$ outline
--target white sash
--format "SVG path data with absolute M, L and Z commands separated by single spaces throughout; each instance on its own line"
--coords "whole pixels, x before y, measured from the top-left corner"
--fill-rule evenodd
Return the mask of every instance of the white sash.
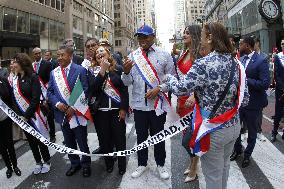
M 62 100 L 64 100 L 63 104 L 64 103 L 67 105 L 69 105 L 69 99 L 71 94 L 71 90 L 68 84 L 67 78 L 63 69 L 61 66 L 59 66 L 52 72 L 56 86 L 56 88 L 60 95 Z M 76 115 L 78 114 L 76 113 L 77 114 L 68 119 L 70 126 L 71 129 L 75 128 L 80 125 L 85 126 L 87 125 L 87 120 L 84 116 L 80 115 Z
M 281 63 L 284 68 L 284 56 L 283 52 L 281 52 L 276 55 L 278 56 Z
M 42 134 L 45 138 L 49 138 L 49 131 L 46 117 L 43 114 L 40 110 L 39 106 L 37 110 L 35 113 L 35 119 L 33 118 L 30 120 L 35 129 Z M 22 94 L 19 87 L 19 82 L 18 77 L 14 77 L 12 84 L 13 88 L 14 97 L 16 102 L 22 113 L 26 112 L 28 108 L 30 105 L 30 103 Z
M 132 59 L 135 63 L 135 65 L 138 71 L 142 78 L 148 86 L 152 89 L 156 87 L 160 84 L 160 80 L 157 73 L 155 69 L 143 50 L 139 47 L 137 50 L 132 53 L 131 52 Z M 157 99 L 154 106 L 155 108 L 156 115 L 158 116 L 164 113 L 165 112 L 170 112 L 171 110 L 171 106 L 167 96 L 165 93 L 161 93 Z
M 47 98 L 47 92 L 48 84 L 49 83 L 45 84 L 44 83 L 40 76 L 38 75 L 39 80 L 40 82 L 42 94 L 43 99 L 42 100 L 48 99 Z M 36 69 L 36 65 L 39 63 L 34 62 L 33 64 L 33 68 L 36 74 L 37 73 L 38 74 Z

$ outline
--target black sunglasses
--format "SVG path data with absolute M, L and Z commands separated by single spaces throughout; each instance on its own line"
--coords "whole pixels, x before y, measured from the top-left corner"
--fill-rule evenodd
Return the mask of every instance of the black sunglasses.
M 86 45 L 86 48 L 89 48 L 94 47 L 98 45 L 97 43 L 93 43 L 89 45 Z

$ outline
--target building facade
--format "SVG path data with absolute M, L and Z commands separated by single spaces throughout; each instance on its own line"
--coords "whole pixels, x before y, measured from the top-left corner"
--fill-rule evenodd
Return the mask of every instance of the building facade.
M 181 36 L 185 27 L 186 17 L 186 13 L 185 0 L 175 0 L 175 31 L 176 36 L 179 37 Z
M 120 52 L 123 56 L 127 55 L 132 51 L 135 46 L 135 44 L 134 33 L 136 29 L 135 8 L 135 0 L 114 0 L 114 39 L 115 37 L 114 44 L 114 51 Z
M 137 25 L 140 26 L 144 24 L 150 25 L 151 27 L 155 28 L 156 21 L 155 16 L 155 5 L 154 0 L 133 0 L 137 2 L 135 4 L 135 8 L 137 19 Z
M 283 37 L 284 39 L 283 21 L 283 17 L 273 23 L 269 23 L 265 20 L 263 18 L 259 12 L 258 7 L 260 3 L 260 0 L 227 0 L 223 1 L 217 0 L 208 0 L 205 5 L 205 12 L 207 21 L 219 21 L 224 23 L 227 28 L 229 33 L 241 36 L 253 36 L 260 39 L 262 47 L 262 51 L 267 53 L 271 53 L 273 47 L 277 47 L 280 51 L 280 42 Z M 284 10 L 284 0 L 278 1 L 280 3 L 282 15 Z
M 68 18 L 69 10 L 68 5 L 65 0 L 20 0 L 22 1 L 14 0 L 4 1 L 6 0 L 0 0 L 0 56 L 4 59 L 9 59 L 19 52 L 25 52 L 30 54 L 33 47 L 39 46 L 43 49 L 48 49 L 55 50 L 58 48 L 58 44 L 68 35 L 69 21 L 68 23 L 69 17 Z
M 114 7 L 113 0 L 70 0 L 70 16 L 69 14 L 71 24 L 69 29 L 70 31 L 69 35 L 65 36 L 68 38 L 73 38 L 75 42 L 76 46 L 76 50 L 78 54 L 83 54 L 84 50 L 84 42 L 89 38 L 94 37 L 98 39 L 103 38 L 107 38 L 112 45 L 114 42 Z
M 204 20 L 205 12 L 204 6 L 205 4 L 205 0 L 187 0 L 185 1 L 186 17 L 186 25 L 195 24 L 200 23 L 200 21 Z

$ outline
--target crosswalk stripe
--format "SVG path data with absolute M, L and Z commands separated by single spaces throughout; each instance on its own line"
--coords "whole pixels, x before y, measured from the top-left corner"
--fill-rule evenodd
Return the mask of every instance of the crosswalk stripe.
M 148 169 L 138 178 L 133 179 L 131 176 L 132 172 L 134 172 L 137 167 L 137 154 L 130 156 L 127 167 L 127 171 L 123 177 L 119 188 L 122 189 L 134 189 L 132 188 L 141 189 L 154 189 L 152 188 L 159 189 L 168 189 L 172 188 L 171 179 L 170 177 L 168 180 L 161 180 L 157 171 L 156 167 L 157 167 L 156 163 L 154 159 L 154 149 L 152 145 L 149 149 L 148 156 Z M 171 141 L 167 139 L 166 144 L 166 159 L 165 166 L 168 170 L 170 173 L 171 163 Z
M 18 166 L 21 170 L 22 171 L 22 175 L 19 177 L 14 174 L 13 175 L 10 179 L 5 180 L 5 182 L 1 182 L 1 188 L 8 189 L 12 189 L 16 187 L 22 182 L 29 177 L 32 173 L 33 169 L 35 165 L 35 161 L 33 157 L 32 152 L 30 149 L 29 151 L 28 151 L 20 157 L 18 159 Z M 57 132 L 56 135 L 56 139 L 60 145 L 61 142 L 62 144 L 63 138 L 62 132 Z M 6 178 L 6 168 L 4 168 L 0 170 L 0 178 Z M 50 155 L 53 156 L 56 152 L 55 150 L 51 150 L 50 148 Z

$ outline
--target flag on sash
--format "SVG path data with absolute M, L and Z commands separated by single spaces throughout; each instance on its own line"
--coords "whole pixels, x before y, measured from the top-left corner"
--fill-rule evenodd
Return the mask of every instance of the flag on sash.
M 82 84 L 78 76 L 74 87 L 71 93 L 69 100 L 70 106 L 71 106 L 75 107 L 78 112 L 75 112 L 81 114 L 89 120 L 93 121 L 92 118 L 88 104 L 88 102 L 84 92 Z

